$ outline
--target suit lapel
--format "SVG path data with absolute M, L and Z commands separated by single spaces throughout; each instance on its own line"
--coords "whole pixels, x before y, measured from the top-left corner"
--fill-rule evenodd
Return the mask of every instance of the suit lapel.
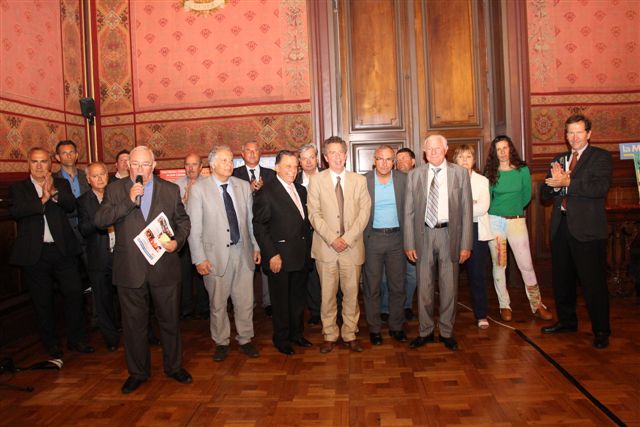
M 571 175 L 576 176 L 575 173 L 579 173 L 579 172 L 582 168 L 583 163 L 587 163 L 593 151 L 590 144 L 589 144 L 582 154 L 578 159 L 575 167 L 571 174 Z
M 287 190 L 284 187 L 276 177 L 276 179 L 273 184 L 275 185 L 274 189 L 274 193 L 277 198 L 281 199 L 281 203 L 289 209 L 295 216 L 301 220 L 303 219 L 298 209 Z M 298 194 L 298 199 L 302 200 L 299 193 Z
M 448 204 L 449 212 L 451 212 L 451 207 L 454 206 L 455 201 L 454 200 L 457 195 L 453 193 L 455 192 L 450 189 L 455 188 L 454 184 L 455 176 L 455 171 L 451 164 L 445 160 L 447 173 L 447 180 L 448 200 Z M 448 216 L 452 216 L 449 213 Z

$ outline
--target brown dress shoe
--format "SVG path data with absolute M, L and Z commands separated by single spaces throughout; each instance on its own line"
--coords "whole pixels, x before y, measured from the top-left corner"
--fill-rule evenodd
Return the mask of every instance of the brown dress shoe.
M 540 305 L 534 314 L 534 316 L 539 318 L 543 320 L 550 320 L 554 319 L 552 314 L 544 305 L 540 304 Z
M 500 316 L 502 320 L 508 322 L 512 321 L 512 313 L 511 309 L 507 308 L 501 308 L 500 311 Z
M 361 352 L 364 350 L 359 340 L 358 339 L 354 339 L 354 340 L 347 342 L 345 342 L 345 345 L 352 351 L 357 352 Z
M 330 341 L 324 341 L 321 345 L 319 349 L 320 353 L 328 353 L 332 351 L 336 344 L 336 342 Z

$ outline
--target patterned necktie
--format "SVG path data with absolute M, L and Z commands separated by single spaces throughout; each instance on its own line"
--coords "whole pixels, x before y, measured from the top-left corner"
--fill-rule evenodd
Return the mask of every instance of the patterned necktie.
M 428 195 L 426 218 L 426 222 L 429 227 L 433 228 L 437 225 L 438 219 L 438 209 L 439 187 L 438 174 L 441 168 L 433 168 L 433 173 L 434 175 L 432 179 Z
M 231 197 L 227 190 L 228 184 L 220 184 L 223 191 L 223 197 L 225 208 L 226 213 L 228 220 L 230 228 L 230 237 L 232 246 L 238 242 L 240 237 L 238 221 L 232 198 Z
M 301 201 L 293 183 L 288 185 L 289 191 L 289 193 L 291 197 L 299 211 L 303 219 L 304 217 L 304 211 L 302 206 Z
M 340 236 L 344 235 L 345 230 L 344 223 L 344 197 L 342 187 L 340 183 L 342 178 L 338 176 L 337 179 L 337 183 L 335 189 L 336 196 L 338 204 L 340 220 Z
M 575 169 L 578 159 L 578 154 L 577 150 L 572 152 L 572 158 L 568 169 L 571 173 Z M 562 208 L 566 210 L 566 194 L 561 201 Z
M 249 170 L 250 172 L 250 181 L 255 181 L 256 179 L 255 173 L 255 169 L 251 169 Z

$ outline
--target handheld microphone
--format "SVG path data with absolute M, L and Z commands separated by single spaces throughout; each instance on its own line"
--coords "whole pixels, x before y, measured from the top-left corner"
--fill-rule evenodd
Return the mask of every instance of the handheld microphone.
M 141 204 L 141 195 L 137 195 L 139 196 L 136 196 L 135 203 L 136 207 L 140 208 Z M 138 183 L 142 184 L 143 183 L 143 179 L 142 175 L 137 175 L 136 178 L 135 182 Z

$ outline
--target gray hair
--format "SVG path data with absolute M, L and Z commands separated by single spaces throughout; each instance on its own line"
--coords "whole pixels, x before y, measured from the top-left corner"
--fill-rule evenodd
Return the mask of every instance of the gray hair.
M 438 134 L 432 134 L 427 137 L 424 141 L 423 146 L 426 147 L 427 142 L 431 140 L 437 140 L 441 142 L 445 148 L 448 147 L 448 142 L 446 138 L 442 135 Z
M 152 162 L 155 162 L 155 155 L 153 151 L 150 147 L 143 145 L 139 145 L 141 146 L 137 146 L 130 151 L 129 155 L 131 156 L 132 158 L 135 153 L 144 151 L 150 153 Z
M 304 145 L 298 148 L 298 155 L 300 155 L 304 152 L 311 149 L 315 151 L 316 156 L 318 155 L 318 151 L 316 146 L 314 145 L 316 144 L 309 143 L 308 144 L 304 144 Z
M 210 151 L 208 155 L 208 163 L 211 163 L 210 164 L 215 162 L 216 156 L 220 151 L 228 151 L 232 152 L 231 148 L 229 146 L 225 145 L 214 145 Z
M 258 142 L 254 140 L 250 141 L 248 141 L 242 144 L 241 149 L 243 151 L 244 151 L 247 145 L 250 144 L 256 144 L 257 146 L 258 151 L 261 151 L 261 148 Z

